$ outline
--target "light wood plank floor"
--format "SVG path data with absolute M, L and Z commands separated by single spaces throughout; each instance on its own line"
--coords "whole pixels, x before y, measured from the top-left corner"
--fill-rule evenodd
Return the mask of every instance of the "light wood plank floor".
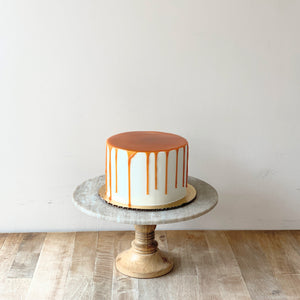
M 172 272 L 162 277 L 153 279 L 135 279 L 124 276 L 114 268 L 114 258 L 121 251 L 130 247 L 130 243 L 134 236 L 134 232 L 97 232 L 0 234 L 0 299 L 31 299 L 35 300 L 54 299 L 161 299 L 257 299 L 261 300 L 274 299 L 300 299 L 300 231 L 156 231 L 156 238 L 160 248 L 169 252 L 174 261 L 175 266 Z

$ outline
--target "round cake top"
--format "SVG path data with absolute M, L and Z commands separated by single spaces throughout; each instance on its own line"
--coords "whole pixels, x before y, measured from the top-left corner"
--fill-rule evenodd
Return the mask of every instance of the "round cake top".
M 152 131 L 133 131 L 131 132 L 126 132 L 114 135 L 107 139 L 107 144 L 113 147 L 126 150 L 140 152 L 149 152 L 166 151 L 180 148 L 188 144 L 187 140 L 180 136 L 175 134 L 162 132 Z

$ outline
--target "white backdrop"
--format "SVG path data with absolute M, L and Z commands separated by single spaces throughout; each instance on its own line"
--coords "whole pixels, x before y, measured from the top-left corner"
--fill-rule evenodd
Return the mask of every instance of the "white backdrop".
M 157 227 L 164 229 L 300 229 L 300 1 L 247 0 L 225 1 L 154 1 L 137 0 L 117 1 L 66 0 L 32 1 L 0 0 L 0 123 L 1 127 L 0 183 L 0 232 L 36 231 L 113 230 L 134 229 L 130 226 L 99 221 L 78 211 L 71 202 L 72 192 L 78 184 L 87 179 L 104 173 L 105 139 L 118 132 L 133 130 L 157 130 L 177 133 L 187 138 L 190 145 L 189 174 L 211 183 L 219 193 L 219 204 L 212 212 L 196 220 Z

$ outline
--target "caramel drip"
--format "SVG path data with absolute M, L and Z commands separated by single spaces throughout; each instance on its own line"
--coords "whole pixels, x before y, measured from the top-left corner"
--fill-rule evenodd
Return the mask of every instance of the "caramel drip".
M 183 148 L 183 173 L 182 182 L 182 186 L 184 186 L 185 171 L 185 145 Z
M 128 207 L 131 207 L 131 182 L 130 177 L 131 177 L 130 173 L 131 165 L 131 160 L 134 156 L 137 153 L 133 151 L 127 151 L 128 157 Z
M 109 200 L 111 200 L 112 193 L 111 186 L 111 152 L 112 148 L 113 147 L 109 146 L 109 183 L 110 193 Z
M 150 152 L 146 152 L 146 162 L 147 166 L 146 164 L 147 174 L 147 188 L 146 193 L 148 196 L 149 192 L 149 160 Z
M 157 191 L 157 162 L 158 152 L 153 153 L 155 154 L 155 188 Z
M 175 182 L 175 188 L 177 188 L 177 181 L 178 167 L 178 153 L 179 149 L 176 149 L 176 167 Z
M 116 184 L 115 189 L 116 194 L 118 190 L 117 189 L 117 156 L 118 150 L 119 149 L 115 148 L 115 180 Z
M 167 190 L 168 176 L 168 159 L 169 151 L 166 151 L 166 169 L 165 184 L 165 194 L 167 194 Z
M 186 188 L 188 185 L 188 165 L 189 151 L 189 147 L 187 143 L 187 156 L 186 171 Z
M 107 146 L 106 144 L 105 159 L 105 180 L 106 192 L 107 194 Z

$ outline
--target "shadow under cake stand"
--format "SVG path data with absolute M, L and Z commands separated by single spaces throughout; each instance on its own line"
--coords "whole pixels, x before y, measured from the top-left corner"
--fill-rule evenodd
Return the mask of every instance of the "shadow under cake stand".
M 173 264 L 167 257 L 165 252 L 158 249 L 158 244 L 155 238 L 155 229 L 157 224 L 163 224 L 179 222 L 196 218 L 208 212 L 215 207 L 218 201 L 218 196 L 216 191 L 213 187 L 197 178 L 189 176 L 188 181 L 196 190 L 197 194 L 195 199 L 190 203 L 180 207 L 173 208 L 162 210 L 135 210 L 118 207 L 109 204 L 98 195 L 99 188 L 105 183 L 105 174 L 86 181 L 77 187 L 73 195 L 73 201 L 76 207 L 88 215 L 110 221 L 126 224 L 135 224 L 135 238 L 131 244 L 131 248 L 120 253 L 116 259 L 116 268 L 122 273 L 129 276 L 139 278 L 152 278 L 161 276 L 171 271 Z

